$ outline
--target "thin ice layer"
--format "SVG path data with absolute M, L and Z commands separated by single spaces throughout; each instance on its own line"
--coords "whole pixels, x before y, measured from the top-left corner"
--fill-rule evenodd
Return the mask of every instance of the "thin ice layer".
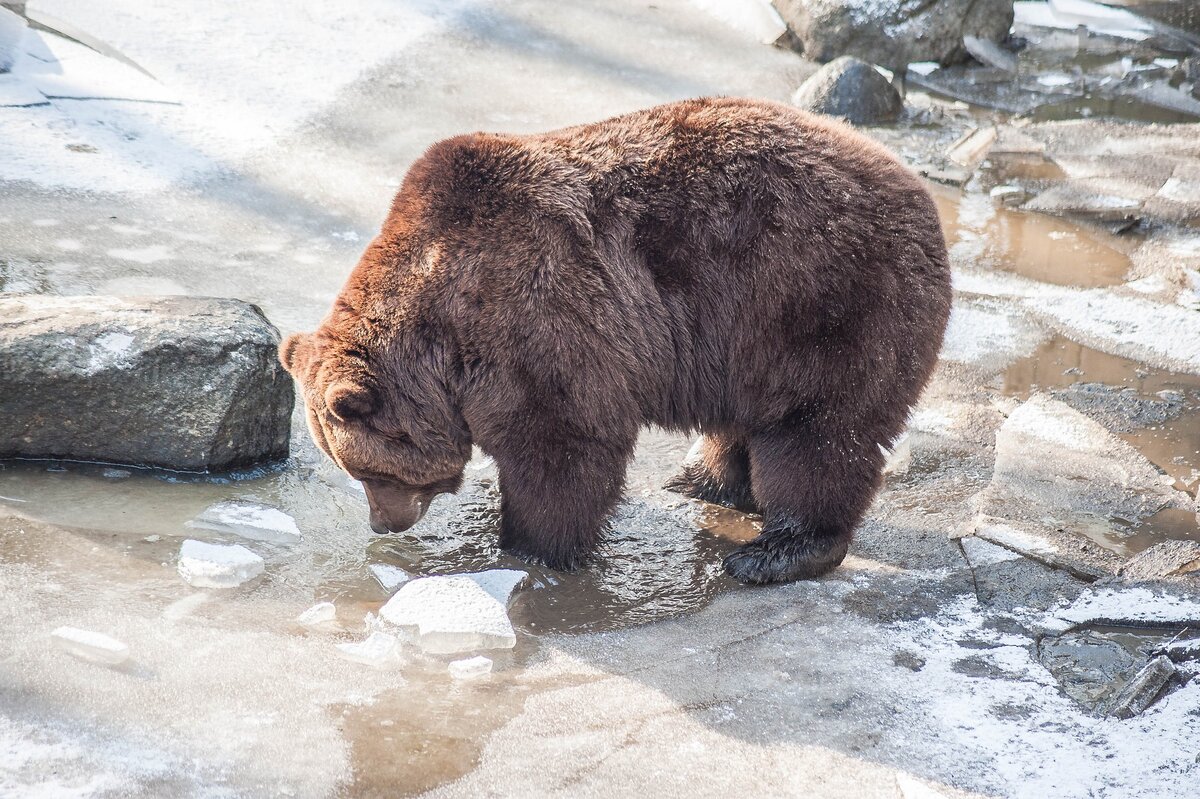
M 298 543 L 301 539 L 301 533 L 293 517 L 275 508 L 256 503 L 237 501 L 225 501 L 210 506 L 195 519 L 187 523 L 187 527 L 234 534 L 247 539 L 286 544 Z

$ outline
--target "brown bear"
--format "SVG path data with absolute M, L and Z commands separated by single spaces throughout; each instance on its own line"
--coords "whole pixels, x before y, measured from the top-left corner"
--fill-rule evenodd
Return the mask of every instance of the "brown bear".
M 898 436 L 936 361 L 951 303 L 950 272 L 936 209 L 923 184 L 887 151 L 844 125 L 775 102 L 724 98 L 688 100 L 540 135 L 469 134 L 436 143 L 410 168 L 379 236 L 370 244 L 317 332 L 285 339 L 280 358 L 302 388 L 312 433 L 323 450 L 366 487 L 373 529 L 380 533 L 410 528 L 437 493 L 457 491 L 474 442 L 497 463 L 502 498 L 500 540 L 504 549 L 555 568 L 573 569 L 591 554 L 618 499 L 641 426 L 702 432 L 701 456 L 669 485 L 689 496 L 764 514 L 762 533 L 726 557 L 725 569 L 739 581 L 762 583 L 816 576 L 838 565 L 879 484 L 884 446 Z

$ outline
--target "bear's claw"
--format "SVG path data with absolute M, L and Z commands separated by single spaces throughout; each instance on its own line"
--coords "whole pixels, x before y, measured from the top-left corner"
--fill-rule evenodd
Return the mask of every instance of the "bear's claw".
M 849 542 L 849 536 L 824 537 L 818 538 L 808 535 L 797 535 L 789 529 L 764 533 L 731 553 L 724 560 L 724 568 L 730 576 L 743 583 L 761 584 L 819 577 L 837 567 L 845 557 Z
M 746 513 L 758 513 L 758 507 L 747 485 L 733 486 L 717 481 L 704 467 L 696 465 L 686 465 L 681 472 L 668 480 L 664 485 L 665 489 L 691 498 L 734 509 Z

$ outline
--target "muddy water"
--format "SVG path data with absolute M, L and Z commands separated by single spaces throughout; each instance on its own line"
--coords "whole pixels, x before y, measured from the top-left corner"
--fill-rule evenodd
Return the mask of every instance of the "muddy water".
M 1086 347 L 1059 335 L 1043 343 L 1032 355 L 1009 366 L 999 383 L 1004 393 L 1024 399 L 1036 392 L 1048 392 L 1099 420 L 1140 451 L 1150 462 L 1175 479 L 1175 487 L 1194 496 L 1200 488 L 1200 376 L 1154 369 L 1140 363 Z M 1167 508 L 1135 525 L 1121 523 L 1116 535 L 1105 525 L 1099 525 L 1098 542 L 1122 554 L 1134 554 L 1169 539 L 1200 540 L 1200 521 L 1193 512 Z M 1093 400 L 1091 389 L 1106 385 L 1124 392 L 1103 392 Z
M 1122 283 L 1130 265 L 1129 252 L 1139 243 L 1135 238 L 1111 236 L 1095 229 L 1050 216 L 1008 209 L 985 194 L 963 194 L 957 190 L 935 185 L 932 192 L 941 217 L 948 247 L 954 262 L 969 262 L 974 268 L 985 267 L 1016 274 L 1045 283 L 1083 287 L 1103 287 Z
M 530 572 L 530 583 L 511 611 L 515 622 L 530 632 L 581 632 L 628 626 L 694 610 L 733 585 L 719 568 L 724 554 L 756 533 L 755 520 L 721 509 L 704 509 L 658 489 L 688 445 L 684 438 L 647 432 L 641 454 L 630 470 L 628 498 L 615 511 L 607 536 L 594 562 L 574 575 L 565 575 L 517 561 L 498 548 L 499 495 L 494 468 L 483 458 L 469 466 L 467 484 L 458 495 L 438 498 L 424 521 L 405 535 L 375 536 L 367 530 L 365 497 L 342 474 L 321 459 L 310 463 L 306 452 L 285 467 L 216 477 L 69 463 L 12 462 L 0 465 L 0 506 L 27 518 L 99 536 L 113 536 L 136 557 L 171 562 L 185 537 L 236 542 L 240 539 L 191 528 L 187 524 L 212 503 L 227 500 L 253 501 L 280 508 L 293 516 L 306 537 L 296 548 L 251 543 L 277 554 L 270 571 L 277 577 L 311 589 L 314 599 L 334 601 L 349 616 L 375 610 L 387 597 L 366 568 L 373 563 L 394 565 L 414 574 L 440 574 L 496 568 L 518 568 Z

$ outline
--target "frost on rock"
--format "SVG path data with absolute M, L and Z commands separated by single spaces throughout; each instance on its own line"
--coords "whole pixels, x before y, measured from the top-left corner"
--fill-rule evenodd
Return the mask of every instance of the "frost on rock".
M 524 572 L 513 570 L 493 570 L 474 574 L 425 577 L 409 581 L 380 609 L 380 616 L 384 621 L 413 635 L 423 651 L 435 654 L 451 654 L 481 649 L 512 648 L 515 644 L 515 634 L 507 613 L 508 600 L 512 592 L 527 576 Z
M 1132 524 L 1165 508 L 1194 509 L 1194 503 L 1136 449 L 1070 406 L 1044 395 L 1036 395 L 1015 410 L 996 433 L 996 463 L 991 483 L 974 499 L 979 515 L 973 523 L 973 534 L 1090 578 L 1116 573 L 1122 560 L 1116 554 L 1129 528 L 1115 525 L 1113 518 Z
M 277 509 L 255 503 L 238 501 L 225 501 L 210 506 L 195 519 L 187 523 L 187 527 L 233 534 L 247 539 L 284 544 L 294 544 L 300 541 L 301 533 L 293 517 Z
M 229 588 L 236 587 L 261 574 L 264 569 L 264 561 L 260 556 L 240 545 L 219 545 L 188 539 L 181 546 L 178 570 L 183 579 L 194 587 L 207 588 Z
M 299 615 L 296 619 L 297 623 L 307 628 L 318 629 L 334 626 L 337 620 L 336 607 L 332 602 L 321 602 L 314 605 Z
M 56 629 L 51 633 L 52 641 L 57 647 L 74 656 L 87 661 L 107 665 L 119 665 L 129 658 L 129 648 L 123 643 L 104 634 L 71 627 L 64 626 Z
M 493 666 L 493 661 L 487 657 L 476 656 L 471 658 L 453 661 L 448 664 L 447 669 L 449 676 L 457 680 L 473 679 L 489 675 Z
M 379 631 L 373 631 L 365 640 L 358 642 L 338 644 L 337 649 L 342 656 L 349 660 L 378 668 L 385 667 L 399 660 L 398 639 L 390 634 Z
M 385 591 L 391 592 L 411 579 L 411 575 L 401 568 L 387 564 L 370 564 L 368 568 L 374 578 Z

